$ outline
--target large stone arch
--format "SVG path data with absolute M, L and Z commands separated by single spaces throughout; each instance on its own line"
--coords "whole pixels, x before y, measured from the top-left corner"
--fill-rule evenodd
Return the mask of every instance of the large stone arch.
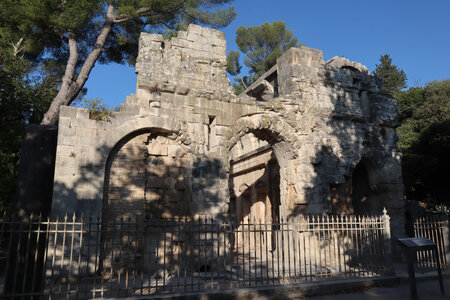
M 232 125 L 231 137 L 228 142 L 227 147 L 228 151 L 238 142 L 241 137 L 250 132 L 255 133 L 255 135 L 264 134 L 264 132 L 269 133 L 269 136 L 265 136 L 266 139 L 272 140 L 273 143 L 283 143 L 284 148 L 277 148 L 277 154 L 282 154 L 279 152 L 285 150 L 283 154 L 292 159 L 298 156 L 298 150 L 301 146 L 298 140 L 298 136 L 294 134 L 295 128 L 282 119 L 284 118 L 278 114 L 264 113 L 260 113 L 242 117 L 235 121 L 233 127 Z
M 258 160 L 265 160 L 265 167 L 258 172 L 253 170 L 248 174 L 254 179 L 244 180 L 238 180 L 234 182 L 234 174 L 230 172 L 230 189 L 234 189 L 236 194 L 242 194 L 245 199 L 245 191 L 239 191 L 243 188 L 234 185 L 248 185 L 247 189 L 251 189 L 254 193 L 258 193 L 264 183 L 268 185 L 267 178 L 268 174 L 273 171 L 266 169 L 274 165 L 278 177 L 279 183 L 277 189 L 277 193 L 279 193 L 279 212 L 281 218 L 286 218 L 292 210 L 295 200 L 296 195 L 295 191 L 296 179 L 296 175 L 292 172 L 298 163 L 300 144 L 297 138 L 294 134 L 294 128 L 285 121 L 280 115 L 273 113 L 265 113 L 241 117 L 235 122 L 231 132 L 231 137 L 227 145 L 228 152 L 230 153 L 230 166 L 232 163 L 233 155 L 233 151 L 239 141 L 251 135 L 264 142 L 257 145 L 262 145 L 243 155 L 242 158 L 249 154 L 254 156 L 257 151 L 261 152 Z M 236 198 L 237 203 L 241 206 L 240 199 Z M 258 201 L 254 196 L 253 202 Z M 275 219 L 273 215 L 269 219 Z M 269 195 L 273 191 L 268 191 Z
M 151 207 L 149 203 L 153 200 L 159 200 L 164 192 L 154 190 L 166 188 L 170 190 L 167 194 L 175 200 L 182 196 L 171 190 L 175 188 L 175 184 L 182 185 L 175 180 L 179 177 L 187 177 L 186 170 L 177 173 L 173 170 L 180 168 L 189 162 L 181 162 L 191 149 L 185 144 L 191 144 L 189 135 L 180 128 L 184 127 L 178 123 L 174 125 L 175 131 L 161 126 L 150 126 L 134 129 L 146 122 L 138 121 L 119 126 L 109 141 L 115 142 L 114 146 L 109 145 L 110 149 L 104 163 L 102 209 L 103 220 L 117 220 L 113 215 L 118 217 L 125 216 L 129 213 L 135 215 L 163 213 L 157 206 Z M 156 122 L 152 125 L 166 125 Z
M 330 191 L 332 204 L 332 212 L 339 214 L 376 215 L 381 213 L 384 207 L 391 209 L 397 209 L 400 204 L 398 200 L 391 201 L 393 199 L 399 199 L 398 195 L 401 194 L 401 179 L 395 178 L 391 176 L 390 172 L 394 169 L 390 164 L 400 163 L 394 159 L 385 158 L 382 162 L 370 151 L 363 151 L 365 152 L 351 158 L 347 164 L 345 176 L 342 181 L 333 185 Z

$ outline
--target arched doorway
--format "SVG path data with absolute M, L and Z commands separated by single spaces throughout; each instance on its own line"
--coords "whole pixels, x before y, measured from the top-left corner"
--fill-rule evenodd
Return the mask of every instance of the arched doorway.
M 102 211 L 102 220 L 107 221 L 119 221 L 123 218 L 138 218 L 147 216 L 158 217 L 166 217 L 190 215 L 190 209 L 186 204 L 190 202 L 191 193 L 188 183 L 191 175 L 189 169 L 192 163 L 186 149 L 176 141 L 176 135 L 170 132 L 158 129 L 145 129 L 133 133 L 123 138 L 112 150 L 107 160 L 105 169 L 104 192 Z
M 335 214 L 345 214 L 370 215 L 379 214 L 381 210 L 376 198 L 376 194 L 371 187 L 370 178 L 370 162 L 364 159 L 357 164 L 349 177 L 345 177 L 345 181 L 339 185 L 330 185 L 330 195 L 332 207 L 332 212 Z
M 371 215 L 379 213 L 379 211 L 376 199 L 374 199 L 374 193 L 370 186 L 369 175 L 367 167 L 367 162 L 361 161 L 355 168 L 352 174 L 352 204 L 354 211 L 355 215 Z
M 119 274 L 125 272 L 130 268 L 134 270 L 141 268 L 150 274 L 157 273 L 160 265 L 160 258 L 156 253 L 162 253 L 161 238 L 162 234 L 155 231 L 157 224 L 161 223 L 161 218 L 170 218 L 190 215 L 192 191 L 189 184 L 191 175 L 192 162 L 184 146 L 176 140 L 177 136 L 171 132 L 159 129 L 144 129 L 132 133 L 120 140 L 115 146 L 108 157 L 105 169 L 104 192 L 102 211 L 102 222 L 100 271 L 115 276 L 112 272 Z M 171 267 L 177 259 L 178 247 L 183 241 L 173 238 L 164 247 L 171 247 L 171 261 L 166 261 Z
M 370 172 L 373 170 L 369 161 L 363 158 L 355 167 L 350 177 L 345 177 L 345 182 L 335 185 L 334 184 L 330 185 L 330 196 L 333 214 L 344 214 L 367 215 L 376 215 L 381 213 L 381 208 L 379 202 L 379 198 L 371 186 L 371 179 Z
M 229 180 L 231 200 L 230 213 L 235 216 L 237 223 L 237 230 L 234 247 L 239 252 L 252 251 L 252 249 L 264 249 L 273 250 L 276 248 L 275 233 L 279 226 L 280 220 L 280 206 L 281 202 L 280 191 L 280 166 L 275 155 L 272 143 L 258 137 L 251 132 L 241 137 L 231 151 L 230 172 L 230 182 Z M 265 224 L 265 232 L 258 228 L 259 224 Z M 256 229 L 260 231 L 258 236 L 255 235 Z M 243 250 L 238 248 L 242 246 Z
M 232 204 L 230 213 L 234 214 L 239 222 L 247 222 L 256 220 L 262 222 L 273 223 L 279 221 L 280 191 L 280 167 L 274 153 L 272 145 L 268 142 L 257 137 L 253 133 L 249 133 L 241 138 L 231 150 L 230 171 L 230 193 L 232 196 Z

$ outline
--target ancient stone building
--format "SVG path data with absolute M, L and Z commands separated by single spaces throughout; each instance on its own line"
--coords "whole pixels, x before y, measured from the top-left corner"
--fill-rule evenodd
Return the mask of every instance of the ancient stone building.
M 60 116 L 52 212 L 55 216 L 70 211 L 102 214 L 103 220 L 112 220 L 125 216 L 142 216 L 150 214 L 160 216 L 231 215 L 241 222 L 254 218 L 275 223 L 303 213 L 346 214 L 380 214 L 384 206 L 391 216 L 393 232 L 400 233 L 403 229 L 403 209 L 400 155 L 396 142 L 397 110 L 395 100 L 381 90 L 380 82 L 374 79 L 363 65 L 336 56 L 325 63 L 321 51 L 303 46 L 289 50 L 277 60 L 277 64 L 240 96 L 235 96 L 226 75 L 226 53 L 224 33 L 191 24 L 175 38 L 165 41 L 161 35 L 142 33 L 136 67 L 137 79 L 136 94 L 129 96 L 114 117 L 107 121 L 92 121 L 87 110 L 73 107 L 62 107 Z

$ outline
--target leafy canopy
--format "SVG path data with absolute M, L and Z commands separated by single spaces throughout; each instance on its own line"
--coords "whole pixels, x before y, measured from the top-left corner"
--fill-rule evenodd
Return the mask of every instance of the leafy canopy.
M 235 41 L 239 49 L 245 56 L 244 63 L 249 69 L 249 75 L 241 77 L 240 74 L 241 70 L 241 66 L 239 62 L 240 57 L 239 52 L 233 51 L 229 53 L 227 58 L 228 66 L 227 70 L 230 75 L 239 77 L 238 84 L 233 85 L 237 94 L 261 76 L 276 64 L 276 60 L 289 48 L 298 46 L 297 39 L 291 30 L 286 29 L 286 23 L 282 21 L 276 21 L 271 24 L 267 22 L 259 26 L 253 26 L 247 27 L 241 26 L 237 28 Z
M 228 25 L 235 17 L 234 7 L 216 10 L 221 6 L 233 0 L 115 0 L 111 1 L 101 0 L 1 0 L 0 5 L 0 38 L 15 44 L 23 38 L 20 47 L 22 52 L 34 58 L 41 57 L 45 54 L 60 59 L 67 60 L 69 54 L 68 39 L 68 33 L 74 33 L 77 38 L 80 63 L 85 59 L 94 45 L 99 32 L 107 19 L 114 24 L 103 50 L 100 62 L 104 63 L 113 62 L 134 64 L 137 53 L 137 45 L 140 31 L 161 32 L 168 28 L 175 30 L 182 24 L 196 23 L 218 28 Z M 108 14 L 108 9 L 113 9 Z
M 417 87 L 398 94 L 400 115 L 403 119 L 400 126 L 397 130 L 399 137 L 399 145 L 402 149 L 404 157 L 402 162 L 406 197 L 411 200 L 422 201 L 434 206 L 443 204 L 450 208 L 450 202 L 447 189 L 448 181 L 448 172 L 450 165 L 450 79 L 442 81 L 434 81 L 429 83 L 423 88 Z
M 376 69 L 373 73 L 373 75 L 381 79 L 385 90 L 392 93 L 395 92 L 399 92 L 403 89 L 407 87 L 407 77 L 404 71 L 396 66 L 392 64 L 392 58 L 387 54 L 380 56 L 380 63 L 376 65 Z
M 236 42 L 241 52 L 243 52 L 246 56 L 244 62 L 245 65 L 250 68 L 250 74 L 255 75 L 259 77 L 276 64 L 276 59 L 282 55 L 289 48 L 297 46 L 297 38 L 293 36 L 293 32 L 286 29 L 286 23 L 282 21 L 276 21 L 272 24 L 267 22 L 259 26 L 249 27 L 240 26 L 236 32 Z
M 60 105 L 68 105 L 74 101 L 82 90 L 96 62 L 105 63 L 113 62 L 134 64 L 137 55 L 139 35 L 142 31 L 163 33 L 163 29 L 176 30 L 186 24 L 191 23 L 202 24 L 217 28 L 225 26 L 233 20 L 236 14 L 232 6 L 223 9 L 219 8 L 233 0 L 73 0 L 1 0 L 0 5 L 0 40 L 12 45 L 15 53 L 36 61 L 49 57 L 58 62 L 64 62 L 65 66 L 64 74 L 60 78 L 61 85 L 42 121 L 43 124 L 57 124 Z
M 12 209 L 18 166 L 24 128 L 28 124 L 39 123 L 43 115 L 48 108 L 51 101 L 57 93 L 59 73 L 60 69 L 51 62 L 46 61 L 39 64 L 34 64 L 21 56 L 15 55 L 13 47 L 9 44 L 4 43 L 0 39 L 0 211 L 8 210 Z

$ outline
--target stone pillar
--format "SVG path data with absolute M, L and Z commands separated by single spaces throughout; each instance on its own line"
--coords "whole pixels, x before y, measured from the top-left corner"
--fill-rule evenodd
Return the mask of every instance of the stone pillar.
M 29 222 L 31 213 L 37 216 L 41 214 L 45 218 L 49 213 L 51 207 L 57 138 L 57 126 L 49 125 L 31 125 L 26 127 L 22 147 L 19 169 L 14 218 L 20 221 Z M 45 230 L 44 226 L 25 222 L 23 226 L 18 228 L 22 230 L 26 228 L 32 230 L 28 234 L 18 233 L 11 236 L 8 248 L 8 261 L 6 274 L 17 274 L 13 276 L 8 276 L 5 280 L 5 294 L 12 293 L 41 293 L 43 287 L 41 286 L 43 273 L 46 242 L 46 234 L 42 233 L 38 241 L 35 231 Z M 33 252 L 33 256 L 28 255 Z
M 26 127 L 25 133 L 23 141 L 18 174 L 18 180 L 16 194 L 15 210 L 19 219 L 27 219 L 32 212 L 38 216 L 41 212 L 44 217 L 48 215 L 51 207 L 52 199 L 54 173 L 56 152 L 57 138 L 58 127 L 53 125 L 31 125 Z

